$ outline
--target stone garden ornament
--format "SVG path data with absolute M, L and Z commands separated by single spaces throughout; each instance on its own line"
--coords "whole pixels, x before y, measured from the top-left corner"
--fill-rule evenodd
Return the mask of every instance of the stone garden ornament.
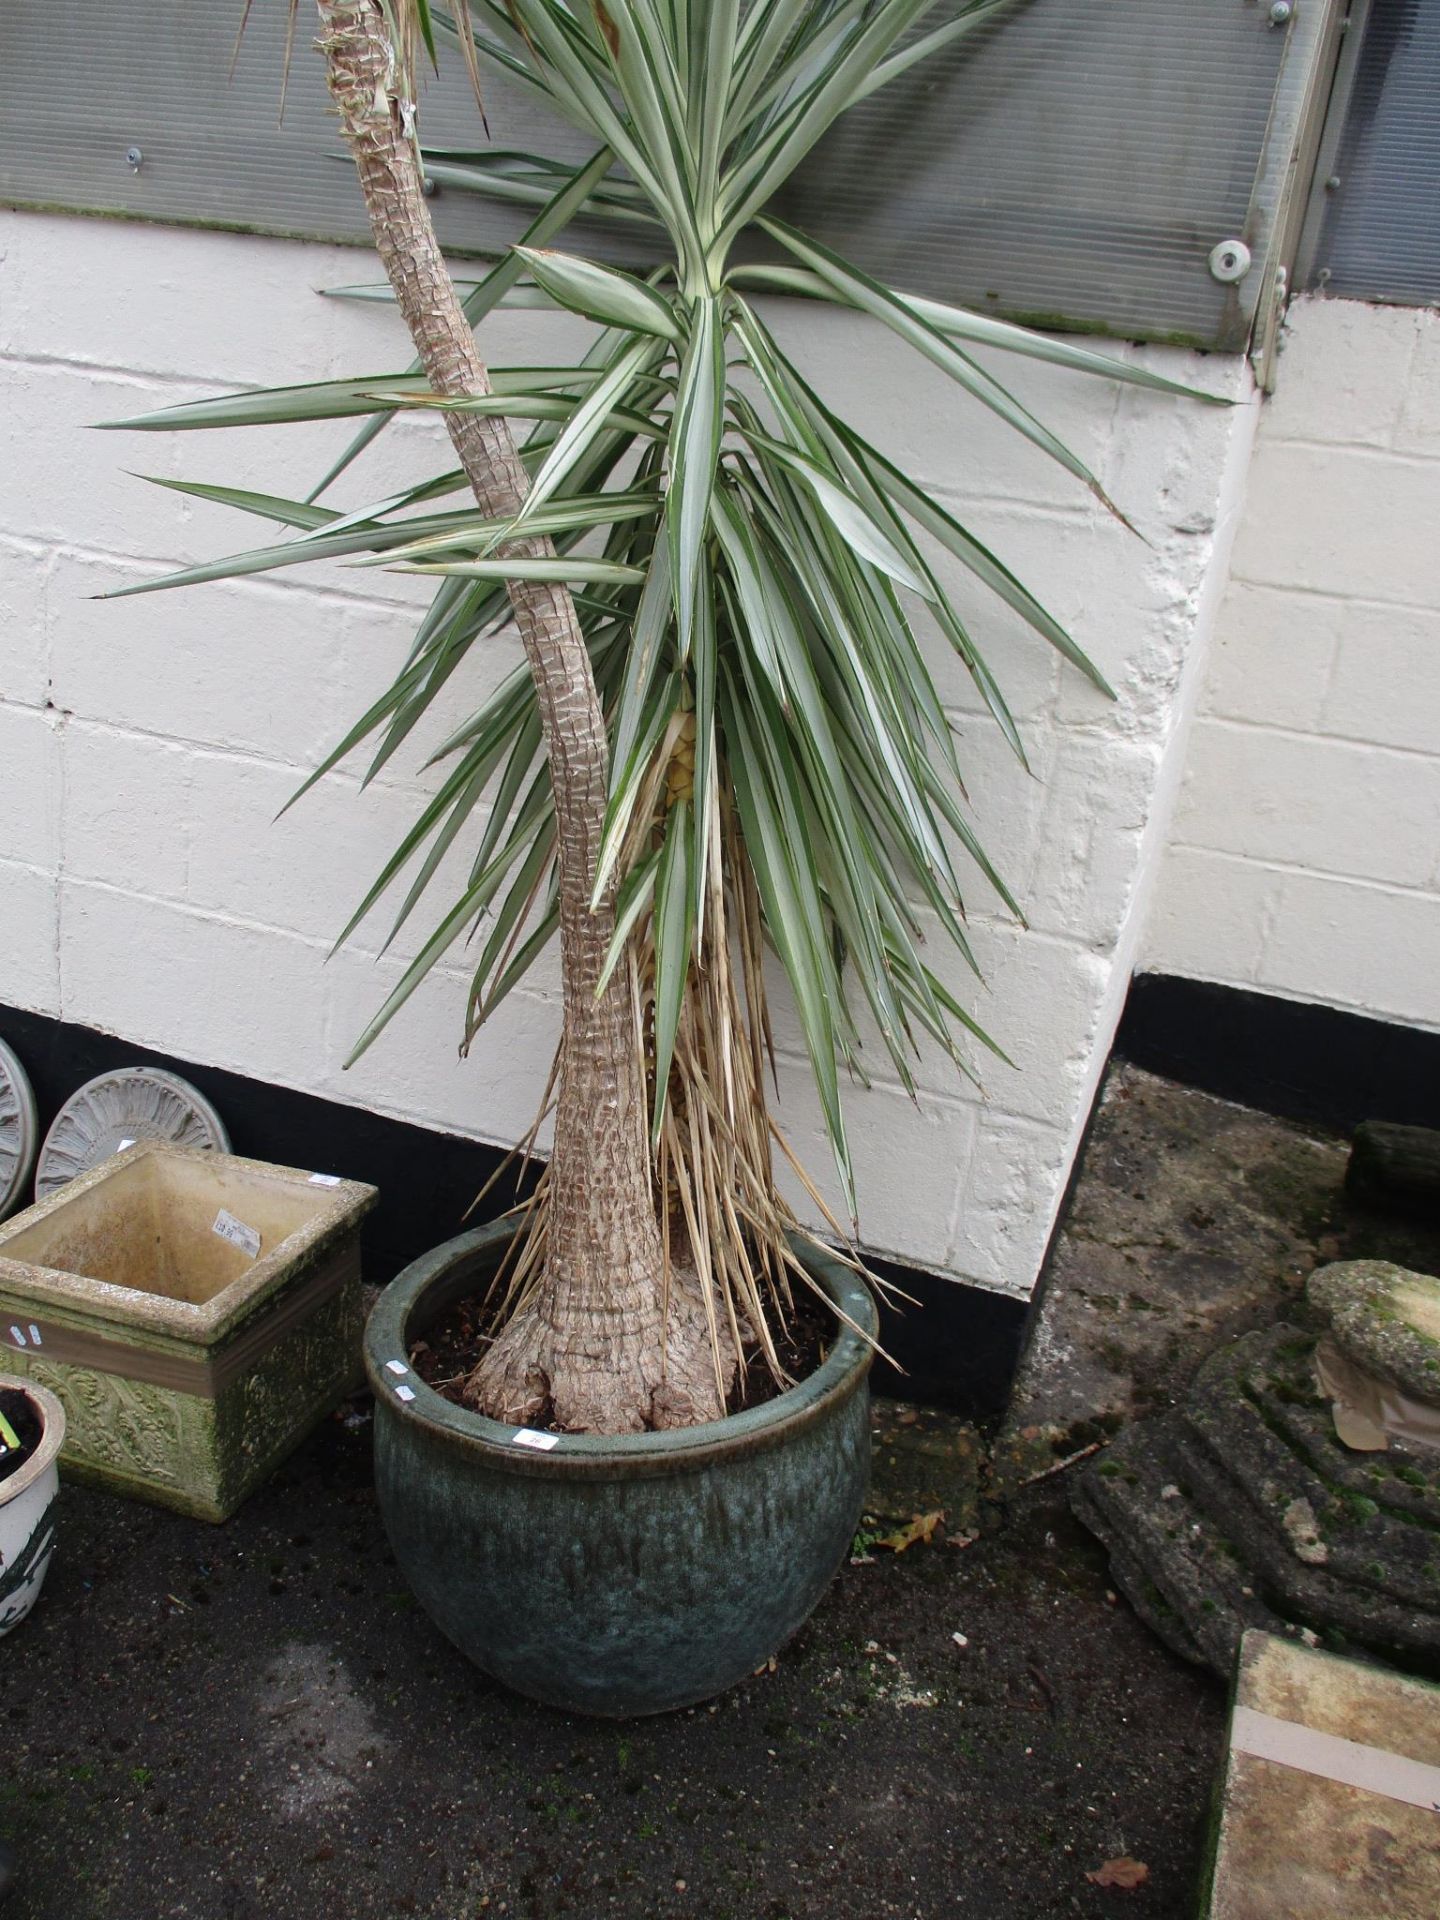
M 231 1144 L 225 1126 L 213 1106 L 187 1080 L 162 1070 L 139 1067 L 106 1072 L 85 1083 L 64 1103 L 47 1133 L 37 1164 L 35 1198 L 42 1201 L 77 1176 L 139 1141 L 167 1141 L 176 1145 L 227 1153 Z
M 1140 1613 L 1173 1649 L 1229 1678 L 1246 1629 L 1371 1650 L 1395 1664 L 1431 1674 L 1440 1666 L 1440 1280 L 1377 1261 L 1357 1260 L 1319 1267 L 1306 1285 L 1309 1304 L 1324 1325 L 1321 1334 L 1284 1324 L 1245 1335 L 1204 1362 L 1181 1406 L 1121 1433 L 1071 1491 L 1076 1512 L 1110 1549 L 1112 1574 Z
M 369 1045 L 438 960 L 475 934 L 467 1039 L 558 935 L 565 1021 L 550 1090 L 554 1146 L 535 1202 L 503 1245 L 467 1236 L 402 1277 L 370 1326 L 369 1363 L 381 1404 L 376 1460 L 390 1527 L 429 1607 L 451 1635 L 513 1683 L 611 1713 L 679 1704 L 741 1677 L 796 1626 L 839 1560 L 864 1489 L 864 1373 L 874 1314 L 853 1270 L 798 1232 L 775 1175 L 793 1156 L 767 1111 L 766 946 L 779 956 L 849 1208 L 854 1198 L 839 1079 L 878 1052 L 908 1089 L 918 1043 L 939 1044 L 965 1073 L 984 1036 L 923 945 L 969 957 L 954 849 L 963 846 L 988 889 L 1017 910 L 971 826 L 961 751 L 925 661 L 921 635 L 934 631 L 960 657 L 1014 751 L 1022 741 L 977 641 L 940 581 L 957 562 L 1100 687 L 1099 672 L 1004 563 L 843 417 L 844 393 L 815 389 L 771 328 L 776 294 L 854 315 L 856 354 L 879 326 L 951 378 L 961 406 L 987 408 L 1104 501 L 1095 478 L 973 352 L 991 348 L 1176 393 L 1153 372 L 885 286 L 771 211 L 776 194 L 838 116 L 1000 12 L 998 0 L 940 13 L 933 0 L 469 0 L 320 0 L 321 49 L 388 283 L 416 348 L 410 370 L 207 400 L 120 425 L 168 430 L 363 416 L 363 424 L 306 501 L 197 482 L 166 482 L 290 528 L 290 536 L 151 584 L 179 586 L 348 554 L 435 581 L 405 666 L 312 778 L 368 744 L 372 772 L 391 761 L 432 708 L 446 717 L 442 783 L 357 910 L 351 928 L 393 893 L 397 927 L 430 898 L 459 851 L 466 875 L 356 1050 Z M 461 156 L 423 151 L 422 63 L 458 49 L 482 94 L 488 68 L 581 132 L 588 152 L 576 163 L 484 145 Z M 452 279 L 431 227 L 421 165 L 451 190 L 494 194 L 529 211 L 522 241 L 475 280 Z M 455 1408 L 410 1373 L 410 1345 L 456 1292 L 498 1273 L 498 1326 Z M 346 511 L 327 503 L 333 484 L 401 411 L 435 418 L 450 442 L 432 480 Z M 571 363 L 488 367 L 475 331 L 501 305 L 572 313 L 592 323 L 589 348 Z M 629 1556 L 578 1581 L 559 1568 L 520 1621 L 500 1617 L 524 1595 L 492 1590 L 538 1536 L 595 1547 L 571 1525 L 602 1516 Z M 702 1646 L 724 1609 L 706 1608 L 696 1511 L 738 1569 L 731 1614 L 771 1587 L 777 1604 L 708 1662 Z M 777 1341 L 801 1287 L 826 1301 L 836 1332 L 819 1372 L 792 1383 Z M 452 693 L 467 653 L 513 625 L 526 662 L 470 709 Z M 579 215 L 644 239 L 640 271 L 619 271 L 557 245 Z M 768 1371 L 780 1397 L 734 1412 L 746 1363 Z
M 16 1207 L 25 1190 L 34 1162 L 38 1139 L 37 1115 L 33 1094 L 21 1063 L 6 1045 L 0 1040 L 0 1221 Z

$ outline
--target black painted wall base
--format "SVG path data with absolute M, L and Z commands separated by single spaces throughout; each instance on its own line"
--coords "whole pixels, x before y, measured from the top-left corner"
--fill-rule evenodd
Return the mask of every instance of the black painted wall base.
M 93 1076 L 123 1066 L 146 1065 L 176 1072 L 195 1085 L 219 1110 L 237 1154 L 312 1170 L 336 1172 L 376 1185 L 381 1199 L 363 1229 L 366 1278 L 382 1284 L 418 1255 L 464 1229 L 468 1209 L 506 1156 L 501 1150 L 345 1105 L 156 1052 L 105 1033 L 27 1012 L 0 1007 L 0 1035 L 18 1056 L 35 1091 L 42 1136 L 66 1098 Z M 875 1269 L 921 1303 L 901 1310 L 881 1304 L 881 1343 L 905 1371 L 877 1359 L 872 1379 L 876 1392 L 951 1408 L 969 1418 L 992 1419 L 1002 1411 L 1017 1362 L 1026 1313 L 1026 1303 L 878 1259 Z M 472 1216 L 472 1225 L 509 1207 L 517 1191 L 517 1170 L 512 1166 Z
M 35 1091 L 42 1136 L 65 1100 L 92 1076 L 126 1066 L 143 1065 L 176 1072 L 201 1090 L 221 1114 L 236 1154 L 316 1171 L 335 1172 L 376 1185 L 382 1197 L 365 1226 L 364 1255 L 367 1278 L 383 1282 L 426 1249 L 465 1229 L 467 1210 L 505 1157 L 500 1150 L 338 1103 L 159 1053 L 87 1027 L 4 1008 L 0 1013 L 0 1033 L 19 1058 Z M 515 1170 L 488 1195 L 482 1219 L 504 1210 L 515 1190 Z
M 1440 1128 L 1440 1036 L 1380 1019 L 1251 991 L 1159 974 L 1139 974 L 1133 980 L 1114 1049 L 1121 1057 L 1166 1077 L 1271 1114 L 1348 1133 L 1367 1118 Z

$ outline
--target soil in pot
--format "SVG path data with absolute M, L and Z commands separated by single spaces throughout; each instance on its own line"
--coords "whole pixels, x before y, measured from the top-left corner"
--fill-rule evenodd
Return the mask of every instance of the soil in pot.
M 43 1423 L 29 1396 L 19 1389 L 0 1389 L 0 1413 L 19 1443 L 18 1447 L 7 1446 L 0 1433 L 0 1445 L 5 1447 L 0 1454 L 0 1485 L 19 1472 L 26 1460 L 30 1458 L 43 1435 Z
M 409 1347 L 409 1361 L 417 1376 L 452 1404 L 463 1405 L 463 1386 L 497 1332 L 495 1302 L 482 1290 L 454 1302 Z M 786 1384 L 804 1380 L 820 1366 L 835 1336 L 835 1320 L 807 1290 L 797 1286 L 793 1310 L 785 1327 L 772 1329 L 778 1355 L 789 1382 L 777 1383 L 758 1345 L 747 1350 L 745 1367 L 731 1388 L 726 1405 L 727 1416 L 770 1401 L 786 1390 Z

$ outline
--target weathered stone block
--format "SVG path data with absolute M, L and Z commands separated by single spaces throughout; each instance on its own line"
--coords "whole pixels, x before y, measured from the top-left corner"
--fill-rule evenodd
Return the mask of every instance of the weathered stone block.
M 1366 1646 L 1405 1666 L 1431 1672 L 1440 1666 L 1440 1458 L 1349 1453 L 1337 1439 L 1313 1380 L 1313 1337 L 1283 1325 L 1235 1341 L 1205 1363 L 1180 1411 L 1127 1429 L 1082 1477 L 1072 1495 L 1077 1514 L 1111 1550 L 1113 1574 L 1143 1616 L 1176 1651 L 1228 1674 L 1244 1629 L 1258 1625 L 1291 1637 L 1326 1638 L 1334 1647 Z
M 1391 1382 L 1404 1393 L 1430 1406 L 1440 1405 L 1440 1280 L 1377 1260 L 1360 1260 L 1329 1264 L 1312 1275 L 1306 1290 L 1312 1304 L 1328 1317 L 1336 1344 L 1356 1365 Z

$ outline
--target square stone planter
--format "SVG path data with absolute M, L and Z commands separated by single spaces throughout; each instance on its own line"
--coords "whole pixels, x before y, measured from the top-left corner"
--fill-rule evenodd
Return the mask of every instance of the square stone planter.
M 61 1465 L 73 1476 L 214 1521 L 225 1519 L 362 1376 L 359 1224 L 377 1196 L 368 1185 L 216 1153 L 142 1142 L 74 1180 L 50 1198 L 0 1223 L 0 1357 L 6 1370 L 50 1388 L 64 1404 L 68 1427 Z

